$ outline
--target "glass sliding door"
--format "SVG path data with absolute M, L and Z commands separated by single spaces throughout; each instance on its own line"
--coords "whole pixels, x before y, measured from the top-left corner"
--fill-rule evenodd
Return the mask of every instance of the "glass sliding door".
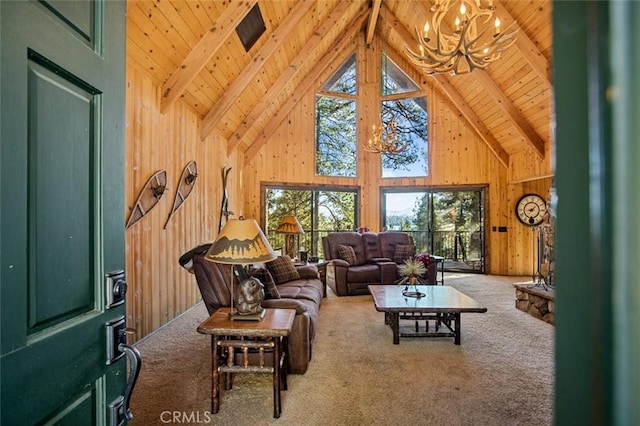
M 322 257 L 322 237 L 331 232 L 346 231 L 354 231 L 357 226 L 356 222 L 357 214 L 356 210 L 358 193 L 356 188 L 322 187 L 266 186 L 264 190 L 264 231 L 272 246 L 276 249 L 284 246 L 284 235 L 275 232 L 283 217 L 288 215 L 296 217 L 306 234 L 296 236 L 297 249 L 304 247 L 310 256 Z
M 409 232 L 414 238 L 418 252 L 425 252 L 444 257 L 446 270 L 454 271 L 485 272 L 485 261 L 484 188 L 455 188 L 405 189 L 399 190 L 394 188 L 382 190 L 383 229 Z

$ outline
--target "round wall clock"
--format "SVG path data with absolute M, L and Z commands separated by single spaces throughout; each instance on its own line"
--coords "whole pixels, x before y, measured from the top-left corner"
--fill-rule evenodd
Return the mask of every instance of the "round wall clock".
M 515 213 L 519 220 L 524 224 L 530 226 L 535 226 L 539 225 L 543 222 L 547 209 L 545 200 L 540 195 L 534 194 L 524 194 L 519 200 L 516 205 Z

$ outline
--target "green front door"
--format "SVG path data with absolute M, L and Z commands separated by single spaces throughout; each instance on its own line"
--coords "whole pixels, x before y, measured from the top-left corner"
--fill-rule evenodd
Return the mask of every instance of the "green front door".
M 112 298 L 107 296 L 105 275 L 124 267 L 124 141 L 125 3 L 118 1 L 2 1 L 0 5 L 1 148 L 0 165 L 0 192 L 1 370 L 1 425 L 59 424 L 87 425 L 113 423 L 109 405 L 124 393 L 126 384 L 126 356 L 108 363 L 107 322 L 124 318 L 125 305 L 105 307 Z

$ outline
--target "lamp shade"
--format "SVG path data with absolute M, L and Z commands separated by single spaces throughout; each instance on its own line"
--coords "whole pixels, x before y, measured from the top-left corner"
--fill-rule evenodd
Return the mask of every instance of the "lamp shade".
M 304 234 L 304 230 L 302 228 L 300 224 L 295 216 L 284 216 L 281 221 L 278 227 L 275 231 L 276 233 L 293 234 Z
M 255 220 L 241 218 L 239 219 L 232 219 L 227 222 L 205 256 L 208 261 L 226 264 L 245 265 L 253 263 L 258 263 L 270 261 L 277 257 L 267 239 Z

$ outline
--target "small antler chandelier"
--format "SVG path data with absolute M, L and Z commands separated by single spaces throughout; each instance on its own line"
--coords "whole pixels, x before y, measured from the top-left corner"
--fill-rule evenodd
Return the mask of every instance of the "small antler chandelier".
M 397 129 L 395 122 L 395 117 L 392 115 L 387 125 L 378 127 L 374 123 L 372 126 L 372 136 L 363 147 L 363 149 L 369 152 L 391 155 L 395 155 L 404 152 L 407 148 L 407 141 L 399 142 L 398 138 Z
M 495 10 L 492 0 L 435 0 L 435 4 L 431 8 L 431 26 L 428 20 L 421 32 L 416 26 L 416 34 L 420 52 L 416 53 L 407 48 L 408 57 L 419 67 L 425 69 L 427 73 L 433 74 L 448 73 L 455 75 L 468 73 L 476 69 L 485 70 L 489 64 L 499 59 L 502 52 L 512 45 L 515 41 L 518 28 L 514 20 L 502 33 L 500 28 L 501 22 L 497 16 L 490 24 Z M 435 37 L 430 37 L 431 28 Z M 449 21 L 453 26 L 446 25 Z

